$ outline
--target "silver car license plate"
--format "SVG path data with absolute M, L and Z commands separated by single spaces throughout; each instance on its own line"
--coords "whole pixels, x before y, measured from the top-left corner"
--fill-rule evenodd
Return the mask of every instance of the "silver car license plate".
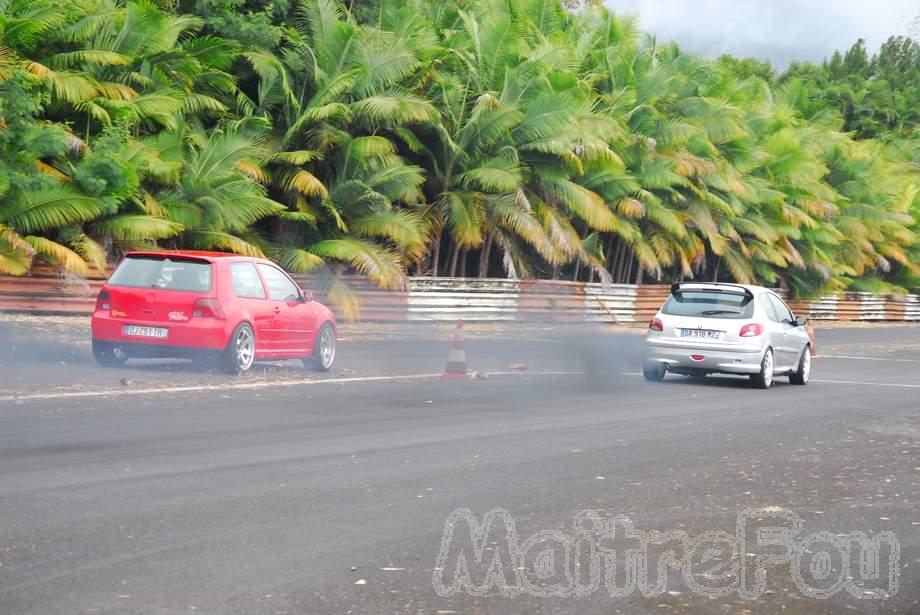
M 142 326 L 130 325 L 126 325 L 123 330 L 125 336 L 142 337 L 146 337 L 164 339 L 168 336 L 168 329 L 166 328 Z
M 719 331 L 700 329 L 681 329 L 679 337 L 686 338 L 716 339 L 721 337 L 721 332 Z

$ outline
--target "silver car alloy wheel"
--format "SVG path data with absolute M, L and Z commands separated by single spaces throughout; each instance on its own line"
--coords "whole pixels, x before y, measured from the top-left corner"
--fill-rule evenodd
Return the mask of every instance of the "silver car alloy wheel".
M 237 365 L 241 371 L 245 371 L 249 369 L 253 363 L 255 346 L 254 337 L 251 330 L 247 327 L 242 327 L 238 333 L 235 341 Z
M 772 349 L 768 349 L 763 360 L 764 382 L 767 388 L 771 386 L 774 378 L 774 361 Z
M 810 352 L 807 347 L 803 353 L 801 369 L 802 378 L 803 382 L 808 382 L 810 376 L 811 362 L 811 356 Z

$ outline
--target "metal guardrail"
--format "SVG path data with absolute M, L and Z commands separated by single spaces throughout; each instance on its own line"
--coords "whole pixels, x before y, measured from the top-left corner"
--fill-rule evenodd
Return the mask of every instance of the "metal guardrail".
M 408 321 L 451 320 L 525 321 L 530 320 L 555 321 L 633 322 L 635 318 L 635 302 L 638 287 L 631 285 L 608 285 L 545 280 L 468 279 L 460 278 L 409 278 L 408 283 Z
M 916 295 L 909 295 L 906 299 L 904 305 L 904 321 L 920 321 L 920 298 Z
M 533 321 L 642 323 L 655 314 L 669 293 L 667 285 L 605 285 L 553 280 L 521 280 L 413 277 L 407 279 L 404 291 L 386 291 L 375 287 L 367 278 L 355 276 L 345 279 L 361 305 L 360 321 L 450 321 L 461 319 L 472 321 Z M 60 276 L 51 269 L 36 267 L 29 277 L 0 276 L 0 312 L 89 315 L 93 309 L 95 297 L 103 283 L 100 275 L 87 279 Z M 808 300 L 789 301 L 793 311 L 816 320 L 835 321 L 897 321 L 920 322 L 920 295 L 902 297 L 873 295 L 868 293 L 842 293 Z M 297 276 L 297 280 L 307 289 L 314 286 L 310 276 Z M 319 293 L 317 298 L 329 304 L 331 299 Z

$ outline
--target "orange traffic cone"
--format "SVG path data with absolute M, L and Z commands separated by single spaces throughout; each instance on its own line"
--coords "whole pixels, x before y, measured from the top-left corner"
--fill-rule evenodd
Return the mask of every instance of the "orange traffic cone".
M 448 360 L 445 370 L 441 376 L 445 379 L 467 379 L 467 370 L 463 338 L 463 321 L 458 319 L 455 332 L 451 341 Z

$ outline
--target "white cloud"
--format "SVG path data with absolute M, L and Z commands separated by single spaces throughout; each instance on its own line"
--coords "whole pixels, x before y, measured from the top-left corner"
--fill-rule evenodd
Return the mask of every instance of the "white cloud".
M 914 0 L 838 0 L 832 2 L 817 2 L 813 0 L 774 0 L 770 3 L 751 0 L 606 0 L 609 7 L 618 12 L 638 13 L 644 30 L 653 34 L 662 42 L 675 40 L 685 49 L 713 57 L 723 53 L 768 59 L 781 68 L 795 60 L 819 61 L 832 54 L 835 49 L 846 50 L 859 38 L 866 38 L 868 47 L 873 51 L 892 34 L 905 34 L 920 11 L 920 5 Z

